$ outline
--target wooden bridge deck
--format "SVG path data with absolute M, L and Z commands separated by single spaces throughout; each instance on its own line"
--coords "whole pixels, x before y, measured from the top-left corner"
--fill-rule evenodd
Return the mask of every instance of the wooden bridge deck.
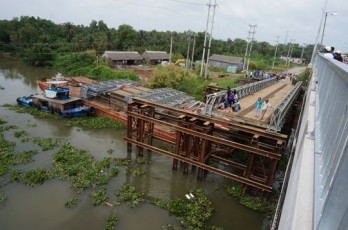
M 237 112 L 233 112 L 231 108 L 227 108 L 223 110 L 219 108 L 217 111 L 219 114 L 227 119 L 234 117 L 238 117 L 242 119 L 245 119 L 253 121 L 256 123 L 262 123 L 264 124 L 269 123 L 272 113 L 273 109 L 283 98 L 286 95 L 293 89 L 294 85 L 291 84 L 291 82 L 283 79 L 278 82 L 264 89 L 253 94 L 243 98 L 239 100 L 241 106 L 241 110 Z M 261 97 L 262 101 L 269 99 L 270 103 L 272 107 L 268 109 L 262 120 L 258 117 L 256 117 L 256 101 L 258 97 Z

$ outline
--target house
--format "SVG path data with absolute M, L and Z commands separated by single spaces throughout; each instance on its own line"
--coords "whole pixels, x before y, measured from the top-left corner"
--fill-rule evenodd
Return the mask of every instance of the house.
M 169 61 L 169 54 L 167 52 L 161 51 L 145 51 L 142 55 L 142 56 L 146 63 L 151 64 L 159 64 L 164 61 Z
M 209 59 L 209 65 L 217 67 L 223 67 L 227 69 L 229 71 L 227 72 L 232 72 L 234 73 L 243 69 L 243 58 L 239 57 L 235 57 L 222 55 L 213 54 Z
M 278 58 L 284 61 L 288 61 L 287 60 L 290 62 L 300 64 L 305 62 L 305 59 L 297 58 L 288 57 L 290 58 L 288 60 L 288 58 L 284 56 L 281 56 Z
M 143 64 L 143 59 L 141 55 L 137 52 L 133 51 L 132 52 L 120 51 L 105 51 L 104 55 L 103 53 L 103 58 L 107 61 L 110 66 L 125 65 L 136 65 Z

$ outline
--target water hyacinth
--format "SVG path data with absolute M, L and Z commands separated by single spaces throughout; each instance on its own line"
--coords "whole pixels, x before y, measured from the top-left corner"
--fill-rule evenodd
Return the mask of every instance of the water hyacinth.
M 72 182 L 72 187 L 76 192 L 80 193 L 85 189 L 89 187 L 95 187 L 99 185 L 103 185 L 107 184 L 110 178 L 117 175 L 118 171 L 116 168 L 110 169 L 112 160 L 109 158 L 105 158 L 101 160 L 96 161 L 93 156 L 89 154 L 84 150 L 78 149 L 72 146 L 68 143 L 64 143 L 58 152 L 53 155 L 54 160 L 53 165 L 53 170 L 56 175 L 63 180 L 67 179 Z
M 68 208 L 72 208 L 72 207 L 76 206 L 76 205 L 78 202 L 78 198 L 74 197 L 73 198 L 67 201 L 64 205 L 64 206 Z
M 104 230 L 113 230 L 116 223 L 118 222 L 119 218 L 115 212 L 113 211 L 109 213 L 107 219 L 106 226 L 105 224 Z
M 35 168 L 37 169 L 25 170 L 27 171 L 18 170 L 14 170 L 11 172 L 10 179 L 11 181 L 15 181 L 23 183 L 30 186 L 34 187 L 38 184 L 42 184 L 44 181 L 49 179 L 53 177 L 52 176 L 49 170 L 40 168 Z
M 128 205 L 133 208 L 137 206 L 139 204 L 145 200 L 141 197 L 143 194 L 143 193 L 136 190 L 135 187 L 132 186 L 128 184 L 124 184 L 119 190 L 115 192 L 115 196 L 116 195 L 118 199 L 117 198 L 116 204 L 120 204 L 122 202 L 127 202 Z

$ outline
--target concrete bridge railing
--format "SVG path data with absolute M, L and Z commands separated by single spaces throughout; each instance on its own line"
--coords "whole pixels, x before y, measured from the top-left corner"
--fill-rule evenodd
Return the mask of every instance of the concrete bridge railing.
M 348 114 L 348 65 L 340 62 L 317 55 L 313 67 L 313 73 L 308 90 L 301 123 L 293 144 L 292 166 L 288 182 L 283 186 L 286 190 L 284 203 L 279 205 L 281 212 L 280 218 L 274 220 L 272 229 L 348 229 Z

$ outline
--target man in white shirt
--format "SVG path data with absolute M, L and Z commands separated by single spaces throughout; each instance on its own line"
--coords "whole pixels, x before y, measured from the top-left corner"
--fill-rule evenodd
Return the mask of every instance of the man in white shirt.
M 325 49 L 325 54 L 323 56 L 329 59 L 334 59 L 334 57 L 331 51 L 331 47 L 330 46 L 326 46 Z
M 263 103 L 262 110 L 262 114 L 260 120 L 262 120 L 264 116 L 264 115 L 266 112 L 269 106 L 270 108 L 271 106 L 271 105 L 268 99 L 265 99 L 267 100 Z

